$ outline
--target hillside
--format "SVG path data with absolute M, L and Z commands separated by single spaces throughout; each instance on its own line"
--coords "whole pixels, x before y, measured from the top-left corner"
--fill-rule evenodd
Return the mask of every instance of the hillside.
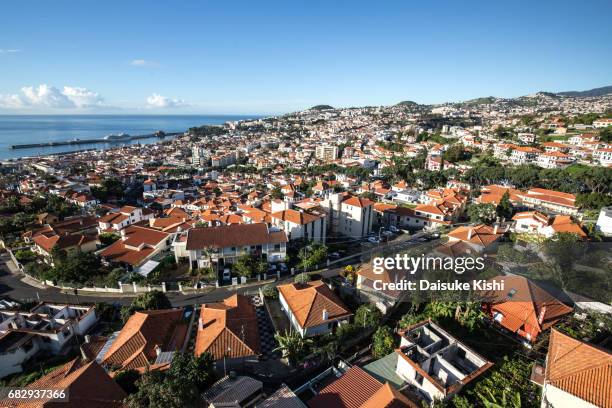
M 581 97 L 594 97 L 606 95 L 608 94 L 612 94 L 612 86 L 604 86 L 606 87 L 601 87 L 583 91 L 571 91 L 559 92 L 556 94 L 562 96 Z

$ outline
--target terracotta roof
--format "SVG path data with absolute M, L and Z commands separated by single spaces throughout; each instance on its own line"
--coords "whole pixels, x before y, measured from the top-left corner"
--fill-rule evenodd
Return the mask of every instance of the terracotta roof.
M 484 302 L 491 305 L 491 309 L 501 313 L 504 317 L 500 324 L 515 333 L 519 329 L 529 332 L 534 340 L 539 333 L 551 327 L 563 316 L 572 312 L 573 308 L 566 305 L 526 278 L 519 276 L 497 276 L 488 281 L 504 282 L 504 291 L 489 291 L 482 293 Z
M 575 223 L 570 216 L 557 215 L 553 221 L 551 226 L 554 231 L 558 233 L 572 233 L 577 235 L 583 238 L 587 236 L 579 224 Z
M 182 319 L 183 309 L 140 311 L 134 313 L 128 320 L 102 359 L 102 365 L 124 369 L 134 369 L 148 366 L 156 357 L 156 346 L 161 347 L 162 351 L 172 351 L 181 348 L 185 330 L 177 330 Z
M 202 249 L 208 247 L 222 248 L 229 247 L 238 246 L 257 245 L 271 243 L 286 243 L 288 239 L 284 231 L 269 231 L 267 225 L 262 223 L 255 224 L 244 224 L 240 225 L 236 224 L 212 227 L 194 228 L 189 230 L 187 239 L 186 250 Z
M 201 308 L 194 354 L 199 355 L 205 352 L 211 353 L 215 360 L 220 359 L 226 356 L 231 358 L 244 357 L 258 355 L 260 351 L 259 336 L 255 307 L 246 296 L 236 294 L 220 302 L 204 304 Z
M 294 209 L 289 209 L 270 214 L 273 219 L 274 218 L 300 225 L 308 224 L 316 221 L 320 219 L 320 217 L 306 212 L 293 210 Z
M 359 408 L 418 408 L 419 406 L 411 400 L 409 398 L 393 388 L 389 383 L 386 383 Z
M 355 196 L 351 196 L 342 201 L 342 203 L 348 205 L 362 208 L 367 207 L 374 204 L 374 202 L 366 198 L 363 198 Z
M 448 237 L 465 242 L 467 242 L 481 246 L 486 248 L 504 235 L 504 230 L 500 227 L 496 233 L 494 233 L 494 227 L 482 224 L 474 226 L 461 226 L 448 233 Z
M 515 214 L 512 218 L 512 220 L 527 219 L 534 219 L 542 223 L 547 224 L 549 220 L 547 215 L 544 214 L 537 211 L 527 211 L 525 212 L 520 212 Z
M 612 354 L 603 350 L 565 335 L 553 329 L 550 336 L 545 381 L 553 386 L 599 407 L 606 408 L 612 408 Z
M 326 322 L 350 316 L 352 314 L 339 298 L 331 291 L 323 281 L 319 280 L 306 283 L 306 284 L 293 283 L 277 286 L 279 290 L 301 327 L 305 328 L 317 326 Z M 328 315 L 328 320 L 323 320 L 323 311 L 325 310 Z
M 383 385 L 373 377 L 357 366 L 353 366 L 342 375 L 342 376 L 325 387 L 315 396 L 306 402 L 310 408 L 359 408 L 371 398 Z
M 58 235 L 48 236 L 41 234 L 34 237 L 32 241 L 37 245 L 49 253 L 55 248 L 62 249 L 66 249 L 74 247 L 79 247 L 88 242 L 96 240 L 96 236 L 78 234 L 68 235 Z
M 0 401 L 0 407 L 53 407 L 57 406 L 78 408 L 85 407 L 101 408 L 106 407 L 123 407 L 122 401 L 127 395 L 123 390 L 96 362 L 82 363 L 79 359 L 75 359 L 54 370 L 24 388 L 29 389 L 49 389 L 66 390 L 68 401 L 60 403 L 47 399 L 18 403 L 6 400 Z
M 122 262 L 137 266 L 150 256 L 155 252 L 155 247 L 171 235 L 154 229 L 133 225 L 122 230 L 125 234 L 125 240 L 123 236 L 101 252 L 99 255 L 114 262 Z

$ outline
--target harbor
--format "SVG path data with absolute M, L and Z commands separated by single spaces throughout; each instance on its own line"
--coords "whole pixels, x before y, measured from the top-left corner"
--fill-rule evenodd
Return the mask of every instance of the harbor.
M 163 131 L 158 131 L 153 133 L 140 135 L 129 135 L 125 134 L 113 135 L 109 135 L 103 138 L 97 139 L 76 139 L 64 141 L 37 143 L 21 144 L 11 145 L 10 148 L 14 150 L 19 149 L 65 146 L 74 145 L 98 144 L 101 143 L 123 143 L 142 139 L 157 138 L 161 139 L 174 136 L 181 134 L 180 132 L 171 133 L 167 133 Z

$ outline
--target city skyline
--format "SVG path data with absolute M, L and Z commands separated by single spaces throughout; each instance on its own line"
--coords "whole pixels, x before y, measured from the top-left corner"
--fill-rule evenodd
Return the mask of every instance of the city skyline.
M 511 6 L 474 2 L 469 5 L 441 1 L 433 5 L 386 3 L 384 8 L 361 2 L 329 5 L 324 3 L 288 4 L 272 2 L 256 6 L 246 3 L 228 5 L 188 2 L 180 8 L 137 1 L 124 4 L 109 2 L 84 8 L 65 2 L 37 3 L 37 14 L 29 13 L 30 4 L 6 4 L 0 32 L 0 114 L 146 113 L 167 114 L 278 114 L 304 109 L 317 104 L 329 104 L 336 107 L 391 105 L 406 99 L 428 104 L 466 100 L 483 96 L 514 97 L 544 91 L 588 90 L 612 83 L 609 73 L 612 30 L 605 22 L 612 6 L 609 2 L 588 1 L 577 10 L 569 4 L 515 2 Z

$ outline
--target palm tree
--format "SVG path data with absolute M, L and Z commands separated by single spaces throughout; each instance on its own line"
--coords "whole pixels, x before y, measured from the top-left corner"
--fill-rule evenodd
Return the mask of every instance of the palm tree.
M 522 408 L 521 396 L 519 392 L 515 392 L 511 394 L 508 399 L 508 394 L 507 390 L 503 390 L 502 395 L 501 402 L 496 398 L 491 391 L 492 390 L 487 390 L 487 396 L 480 395 L 480 398 L 486 408 Z
M 284 334 L 276 333 L 274 337 L 279 346 L 272 351 L 282 351 L 284 357 L 286 357 L 290 365 L 294 366 L 312 343 L 312 340 L 303 338 L 298 332 L 293 331 L 285 332 Z

